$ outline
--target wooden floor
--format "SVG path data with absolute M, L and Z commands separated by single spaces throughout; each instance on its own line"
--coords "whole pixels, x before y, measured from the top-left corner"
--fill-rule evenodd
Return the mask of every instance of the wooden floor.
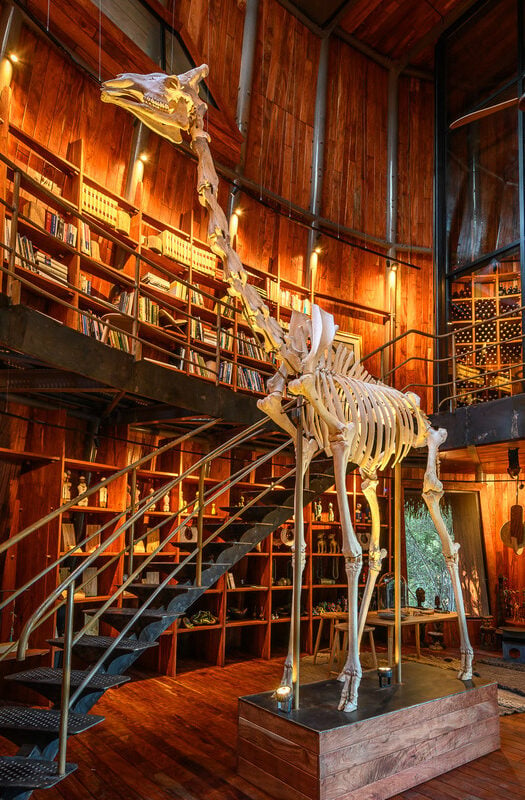
M 55 790 L 34 793 L 36 800 L 163 800 L 170 797 L 186 800 L 269 800 L 269 796 L 236 775 L 237 696 L 274 688 L 278 684 L 282 666 L 282 658 L 270 661 L 248 661 L 221 668 L 210 668 L 189 672 L 174 679 L 136 675 L 133 682 L 107 694 L 96 707 L 95 712 L 106 716 L 106 721 L 95 729 L 72 740 L 67 758 L 79 765 L 78 771 Z M 525 798 L 525 713 L 501 718 L 502 750 L 485 757 L 396 796 L 400 800 L 516 800 Z M 319 679 L 318 668 L 303 668 L 302 680 Z

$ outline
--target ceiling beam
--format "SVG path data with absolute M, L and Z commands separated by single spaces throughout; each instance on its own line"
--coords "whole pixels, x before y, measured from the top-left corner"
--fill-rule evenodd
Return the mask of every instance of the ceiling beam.
M 393 70 L 421 80 L 434 81 L 434 76 L 432 71 L 412 67 L 407 63 L 400 63 L 381 53 L 338 26 L 333 32 L 333 35 L 372 60 L 376 63 L 388 70 Z

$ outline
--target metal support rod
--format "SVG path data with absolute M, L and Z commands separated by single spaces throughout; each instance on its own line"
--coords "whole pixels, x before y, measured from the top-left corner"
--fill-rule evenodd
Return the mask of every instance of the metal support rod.
M 259 0 L 247 0 L 246 4 L 242 46 L 239 83 L 236 116 L 236 122 L 239 130 L 243 136 L 241 147 L 239 167 L 240 171 L 244 171 L 249 120 L 253 81 L 253 71 L 257 40 L 257 27 Z
M 257 40 L 257 28 L 259 0 L 247 0 L 245 11 L 239 80 L 236 115 L 237 126 L 243 137 L 240 150 L 239 162 L 234 171 L 241 177 L 245 167 L 247 142 L 253 82 L 253 71 Z M 232 215 L 236 204 L 237 189 L 235 189 L 229 193 L 228 199 L 227 216 L 229 220 Z M 233 186 L 238 185 L 236 179 Z
M 395 491 L 394 495 L 395 507 L 394 532 L 394 577 L 395 587 L 394 610 L 394 636 L 395 640 L 394 653 L 395 675 L 395 682 L 399 684 L 402 680 L 401 653 L 401 504 L 402 500 L 401 487 L 401 466 L 398 462 L 394 469 L 394 481 Z
M 452 353 L 451 351 L 452 360 L 451 358 L 452 374 L 452 382 L 453 396 L 450 401 L 450 410 L 452 413 L 455 409 L 456 403 L 455 398 L 457 394 L 457 382 L 456 343 L 456 336 L 455 331 L 452 331 L 451 340 L 451 345 Z
M 386 199 L 386 238 L 391 244 L 388 249 L 388 254 L 390 266 L 396 261 L 397 253 L 395 245 L 397 233 L 398 196 L 398 180 L 399 108 L 399 73 L 397 68 L 390 68 L 388 76 L 388 106 L 387 129 L 387 176 Z M 397 334 L 397 276 L 387 270 L 388 307 L 390 312 L 390 341 L 394 340 Z M 395 343 L 389 352 L 389 359 L 387 372 L 395 362 Z
M 294 537 L 293 605 L 292 612 L 293 636 L 293 673 L 294 709 L 300 709 L 300 653 L 301 631 L 301 604 L 302 582 L 302 566 L 304 543 L 304 505 L 303 488 L 304 480 L 303 457 L 302 408 L 302 400 L 298 400 L 298 413 L 296 453 L 296 474 L 294 504 L 294 520 L 295 524 Z
M 67 589 L 66 611 L 64 636 L 63 669 L 61 701 L 61 708 L 59 738 L 58 771 L 59 775 L 65 775 L 66 769 L 69 709 L 72 653 L 73 626 L 74 610 L 74 585 L 72 582 Z
M 317 219 L 320 215 L 324 168 L 324 159 L 326 116 L 326 105 L 329 50 L 330 38 L 326 37 L 321 40 L 317 79 L 316 100 L 314 118 L 313 143 L 311 174 L 311 186 L 309 210 L 315 216 L 308 234 L 307 255 L 307 264 L 306 285 L 315 277 L 311 274 L 311 256 L 316 246 L 317 230 Z
M 133 572 L 135 537 L 135 521 L 133 516 L 137 510 L 136 498 L 137 480 L 137 471 L 136 468 L 131 471 L 130 498 L 132 521 L 130 527 L 128 565 L 127 573 L 129 576 Z
M 195 586 L 201 586 L 202 582 L 202 553 L 203 531 L 204 501 L 204 482 L 206 465 L 204 464 L 200 467 L 198 487 L 198 509 L 197 532 L 197 544 L 198 550 L 197 554 L 196 573 Z
M 20 289 L 17 290 L 17 284 L 15 271 L 18 223 L 20 196 L 21 173 L 17 170 L 14 175 L 13 188 L 13 210 L 11 220 L 10 238 L 9 245 L 10 249 L 8 263 L 7 294 L 11 299 L 13 303 L 17 303 L 19 300 Z

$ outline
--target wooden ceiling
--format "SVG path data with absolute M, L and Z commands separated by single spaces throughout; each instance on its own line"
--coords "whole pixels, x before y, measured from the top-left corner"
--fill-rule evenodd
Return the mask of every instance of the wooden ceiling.
M 521 468 L 520 478 L 525 479 L 525 440 L 514 440 L 509 442 L 447 451 L 441 454 L 442 471 L 448 473 L 462 473 L 471 475 L 480 472 L 487 474 L 507 475 L 508 459 L 508 448 L 519 448 L 519 461 Z
M 425 68 L 433 67 L 433 53 L 435 42 L 443 30 L 454 22 L 473 5 L 476 0 L 345 0 L 280 0 L 284 5 L 293 6 L 315 25 L 324 30 L 336 28 L 393 61 Z

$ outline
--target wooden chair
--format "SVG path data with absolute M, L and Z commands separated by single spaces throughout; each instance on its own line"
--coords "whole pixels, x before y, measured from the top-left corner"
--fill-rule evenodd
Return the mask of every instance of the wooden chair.
M 329 675 L 333 673 L 339 674 L 343 667 L 344 657 L 348 648 L 348 623 L 335 623 L 334 628 L 334 634 L 331 647 L 328 667 Z M 373 632 L 375 627 L 365 625 L 363 635 L 368 633 L 373 662 L 373 666 L 377 669 L 378 665 Z M 331 668 L 336 660 L 337 662 L 337 670 Z
M 320 615 L 320 620 L 313 655 L 313 663 L 316 664 L 320 646 L 325 619 L 330 622 L 329 649 L 333 648 L 332 647 L 334 636 L 334 625 L 340 620 L 347 619 L 348 615 L 347 612 L 339 611 L 341 612 L 322 612 Z

